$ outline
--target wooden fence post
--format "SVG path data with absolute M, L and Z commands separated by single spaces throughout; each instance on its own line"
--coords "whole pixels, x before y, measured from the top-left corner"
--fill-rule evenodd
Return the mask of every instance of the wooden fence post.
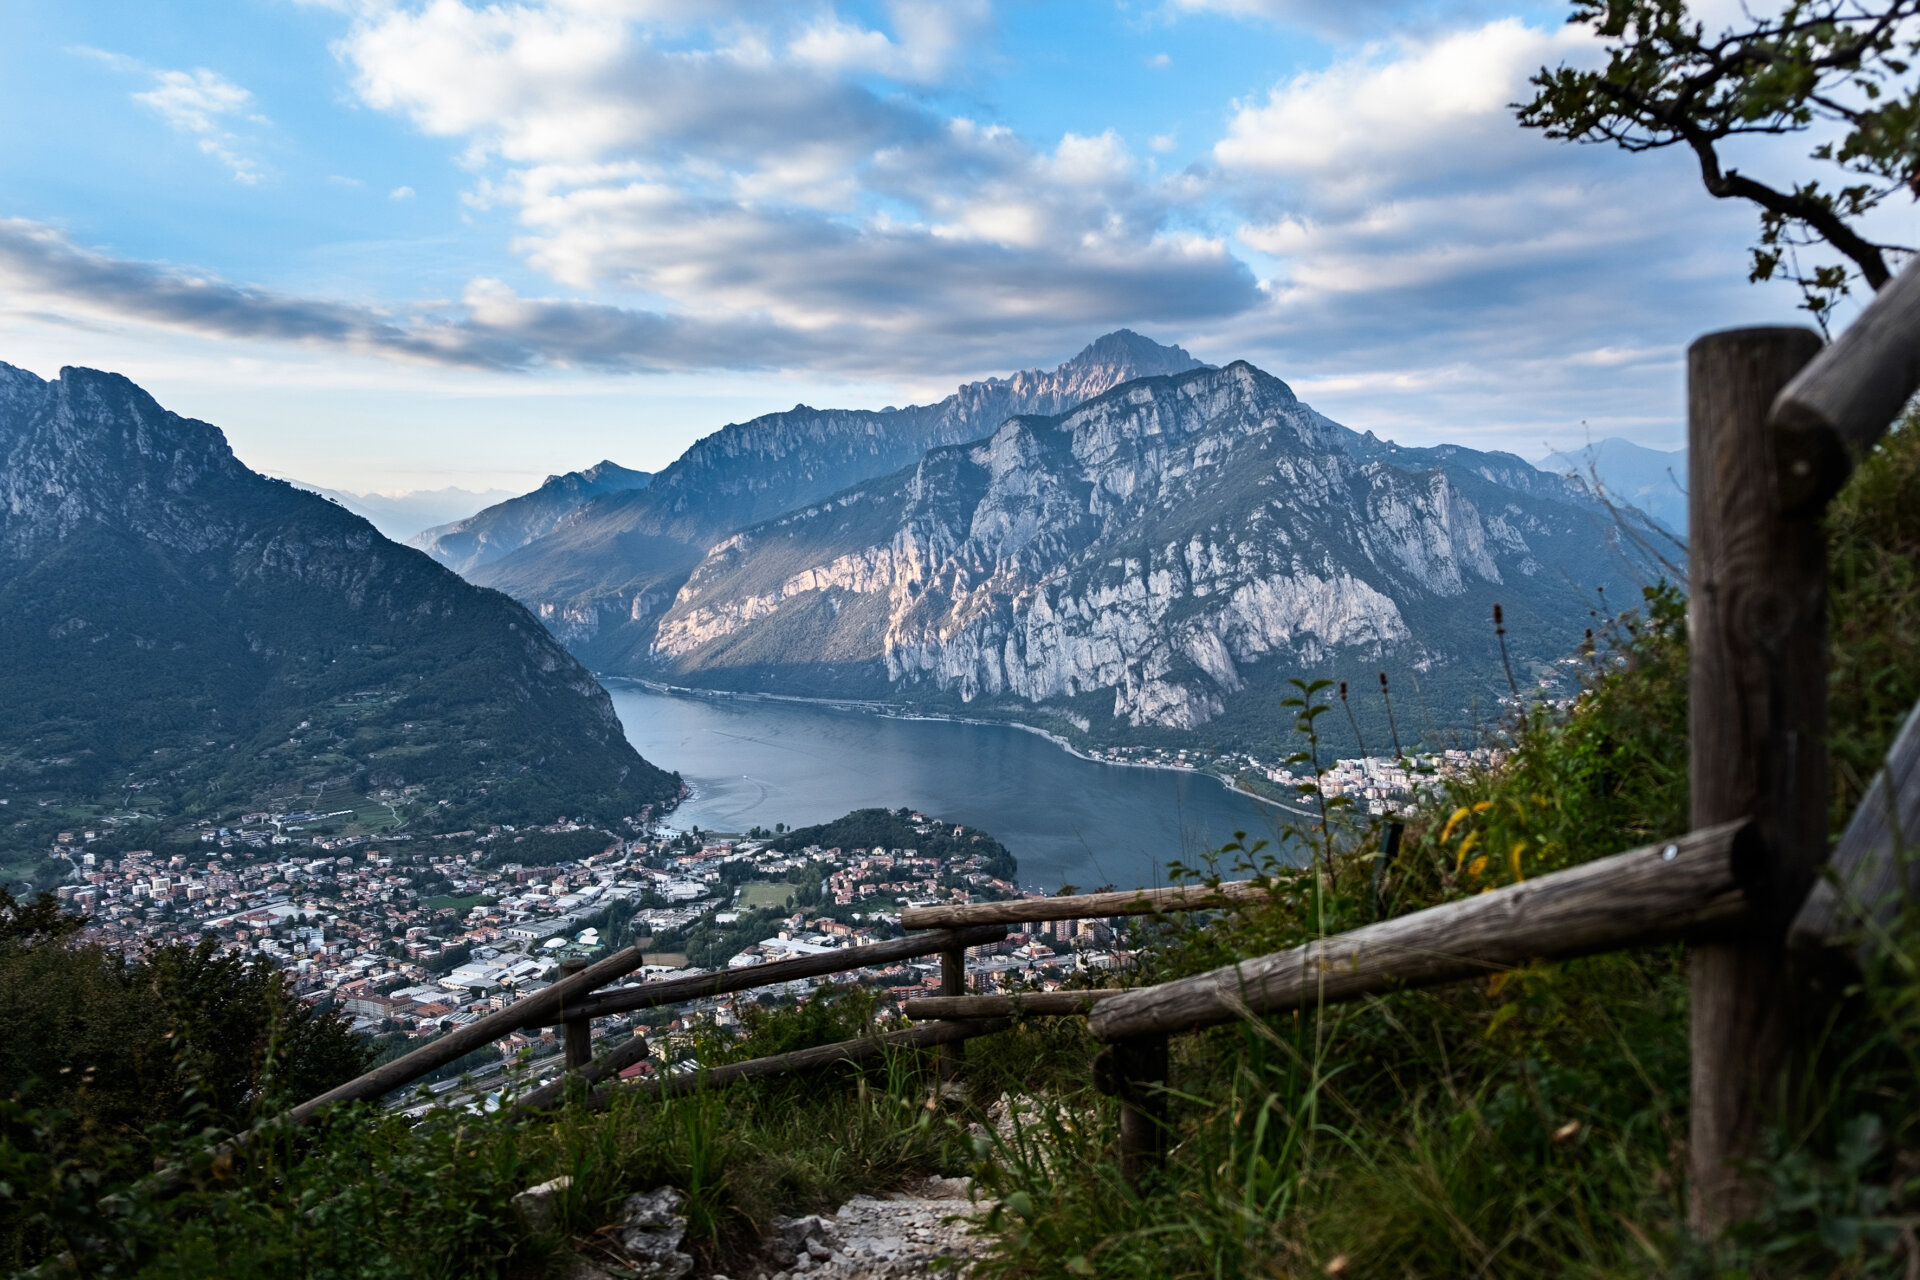
M 965 994 L 965 948 L 955 947 L 940 952 L 941 976 L 940 996 L 953 997 Z M 958 1074 L 964 1051 L 964 1046 L 956 1042 L 941 1045 L 939 1049 L 938 1075 L 944 1082 Z
M 1709 1232 L 1754 1211 L 1760 1190 L 1741 1177 L 1735 1162 L 1753 1154 L 1763 1127 L 1775 1117 L 1796 1045 L 1794 980 L 1785 945 L 1786 926 L 1816 876 L 1825 848 L 1827 794 L 1826 745 L 1825 546 L 1818 512 L 1784 516 L 1776 479 L 1775 444 L 1765 425 L 1774 396 L 1821 347 L 1818 336 L 1803 327 L 1732 330 L 1703 336 L 1689 348 L 1689 570 L 1691 826 L 1698 829 L 1751 815 L 1766 848 L 1750 892 L 1759 908 L 1754 927 L 1735 938 L 1695 947 L 1691 955 L 1690 1191 L 1694 1225 Z
M 1147 1173 L 1163 1164 L 1167 1145 L 1168 1106 L 1165 1091 L 1169 1060 L 1168 1036 L 1164 1032 L 1115 1039 L 1097 1055 L 1092 1066 L 1095 1089 L 1120 1101 L 1119 1152 L 1122 1177 L 1129 1185 L 1138 1186 Z
M 584 1017 L 573 1017 L 563 1020 L 564 1040 L 564 1060 L 567 1071 L 580 1071 L 592 1062 L 591 1035 L 591 1019 Z M 561 962 L 560 969 L 562 976 L 569 976 L 585 968 L 587 962 L 582 959 L 570 959 Z

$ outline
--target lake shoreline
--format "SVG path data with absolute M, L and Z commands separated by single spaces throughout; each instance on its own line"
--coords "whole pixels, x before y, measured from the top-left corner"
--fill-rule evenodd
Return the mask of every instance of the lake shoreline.
M 710 700 L 783 703 L 872 715 L 904 722 L 948 723 L 994 728 L 1010 728 L 1040 736 L 1074 758 L 1097 765 L 1147 770 L 1187 777 L 1205 777 L 1219 784 L 1225 790 L 1296 817 L 1314 818 L 1311 812 L 1250 790 L 1211 771 L 1132 761 L 1109 760 L 1079 751 L 1069 740 L 1044 728 L 1012 720 L 994 720 L 905 710 L 893 704 L 868 700 L 817 698 L 794 695 L 717 690 L 675 685 L 643 677 L 595 675 L 604 686 L 610 681 L 633 684 L 666 696 L 688 696 Z

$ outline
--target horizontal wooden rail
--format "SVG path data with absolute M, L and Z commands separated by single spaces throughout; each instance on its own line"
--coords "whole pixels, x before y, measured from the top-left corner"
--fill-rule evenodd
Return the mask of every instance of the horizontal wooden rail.
M 1746 881 L 1762 850 L 1751 824 L 1735 821 L 1688 835 L 1185 979 L 1131 991 L 1098 1004 L 1088 1019 L 1093 1035 L 1107 1041 L 1192 1030 L 1254 1014 L 1351 999 L 1399 988 L 1452 981 L 1545 959 L 1557 959 L 1684 937 L 1706 927 L 1736 927 L 1750 914 Z
M 1088 1013 L 1101 1000 L 1124 994 L 1120 989 L 1106 990 L 1041 992 L 951 997 L 924 997 L 902 1002 L 901 1012 L 910 1020 L 1005 1018 L 1023 1016 L 1068 1016 Z
M 634 1035 L 579 1070 L 566 1072 L 556 1079 L 525 1094 L 517 1102 L 512 1115 L 517 1118 L 547 1109 L 563 1101 L 569 1089 L 575 1087 L 590 1088 L 651 1056 L 649 1044 L 642 1035 Z
M 1782 505 L 1790 513 L 1820 506 L 1838 492 L 1856 462 L 1871 450 L 1920 385 L 1920 259 L 1914 260 L 1881 289 L 1849 327 L 1800 371 L 1773 400 L 1768 424 L 1775 430 L 1778 476 Z
M 1870 944 L 1872 939 L 1859 936 L 1890 924 L 1908 896 L 1920 890 L 1920 708 L 1918 704 L 1910 713 L 1869 790 L 1853 814 L 1831 858 L 1829 874 L 1815 884 L 1789 930 L 1789 943 L 1798 948 L 1820 948 L 1848 942 Z
M 1233 881 L 1214 886 L 1184 885 L 1153 889 L 903 909 L 900 924 L 908 929 L 1025 923 L 1161 913 L 1228 906 L 1268 898 L 1268 891 L 1252 881 Z
M 769 986 L 800 979 L 885 964 L 953 949 L 992 944 L 1006 938 L 1006 927 L 986 927 L 928 933 L 787 960 L 613 989 L 566 1005 L 564 1009 L 549 1006 L 522 1023 L 528 1027 L 551 1025 L 575 1018 L 596 1018 Z
M 628 1084 L 604 1086 L 589 1096 L 589 1106 L 605 1106 L 617 1093 L 645 1096 L 670 1096 L 749 1079 L 802 1072 L 870 1057 L 889 1049 L 943 1045 L 1002 1031 L 1009 1025 L 1003 1021 L 934 1022 L 918 1027 L 857 1038 L 822 1046 Z
M 536 1025 L 554 1015 L 569 997 L 577 997 L 633 971 L 643 963 L 642 951 L 632 946 L 480 1020 L 457 1029 L 428 1044 L 293 1108 L 284 1118 L 295 1124 L 305 1123 L 325 1107 L 340 1102 L 378 1098 L 482 1046 L 506 1036 L 530 1021 Z

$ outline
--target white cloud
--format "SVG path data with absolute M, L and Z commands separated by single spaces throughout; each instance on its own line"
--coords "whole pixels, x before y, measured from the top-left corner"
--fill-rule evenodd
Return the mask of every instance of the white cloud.
M 257 183 L 262 176 L 255 162 L 237 150 L 237 139 L 227 126 L 228 119 L 238 116 L 262 124 L 265 120 L 252 112 L 253 94 L 214 71 L 201 68 L 192 71 L 162 70 L 152 72 L 155 88 L 132 95 L 135 101 L 155 111 L 174 131 L 195 137 L 200 150 L 228 167 L 235 181 L 249 186 Z
M 1218 245 L 1170 237 L 1148 254 L 1123 260 L 1094 251 L 1053 271 L 1033 274 L 1020 298 L 1004 299 L 990 323 L 963 305 L 965 292 L 996 268 L 1005 251 L 995 246 L 953 244 L 929 262 L 915 241 L 827 246 L 837 262 L 818 280 L 795 271 L 793 256 L 777 257 L 756 280 L 742 285 L 716 276 L 712 255 L 681 266 L 674 282 L 716 291 L 782 289 L 791 300 L 774 315 L 719 304 L 696 314 L 520 294 L 496 278 L 470 280 L 458 302 L 389 307 L 304 297 L 125 258 L 79 246 L 58 229 L 24 219 L 0 219 L 0 312 L 72 329 L 132 328 L 298 346 L 436 365 L 506 371 L 552 367 L 642 373 L 718 370 L 805 369 L 857 376 L 890 376 L 929 363 L 928 335 L 938 333 L 937 367 L 972 371 L 1018 365 L 1008 357 L 1052 341 L 1062 312 L 1087 317 L 1076 327 L 1082 341 L 1101 317 L 1141 293 L 1159 293 L 1168 317 L 1208 301 L 1194 298 L 1185 278 L 1223 271 L 1251 296 L 1251 283 Z M 766 228 L 703 223 L 694 217 L 676 227 L 685 240 L 766 241 Z M 835 317 L 863 297 L 875 319 L 855 343 Z M 952 313 L 929 324 L 923 312 L 945 306 Z M 651 247 L 670 251 L 675 241 L 663 240 Z
M 816 17 L 788 45 L 787 54 L 796 63 L 832 73 L 856 72 L 913 82 L 936 82 L 952 74 L 970 47 L 978 44 L 991 24 L 991 8 L 984 0 L 898 0 L 889 7 L 897 37 L 844 20 L 830 10 Z
M 1790 318 L 1791 297 L 1745 286 L 1741 248 L 1751 221 L 1747 210 L 1707 198 L 1683 155 L 1632 156 L 1557 143 L 1518 127 L 1509 104 L 1529 97 L 1527 79 L 1538 67 L 1593 57 L 1592 46 L 1574 29 L 1542 30 L 1504 17 L 1464 29 L 1368 45 L 1318 71 L 1292 76 L 1235 109 L 1212 151 L 1218 207 L 1241 213 L 1234 244 L 1261 272 L 1266 305 L 1186 333 L 1195 350 L 1243 352 L 1293 377 L 1318 408 L 1344 420 L 1416 441 L 1508 435 L 1524 453 L 1586 421 L 1645 438 L 1669 432 L 1680 409 L 1677 353 L 1704 328 Z
M 565 287 L 599 291 L 688 317 L 753 319 L 875 352 L 938 336 L 947 352 L 994 335 L 1008 357 L 1043 332 L 1050 347 L 1093 328 L 1228 313 L 1258 302 L 1252 276 L 1221 239 L 1194 239 L 1180 225 L 1181 186 L 1146 171 L 1113 131 L 1036 144 L 1000 126 L 940 115 L 919 91 L 963 84 L 993 25 L 988 4 L 894 0 L 880 25 L 849 19 L 832 8 L 746 10 L 708 27 L 638 19 L 616 3 L 565 2 L 480 5 L 476 0 L 429 0 L 421 6 L 368 9 L 337 46 L 364 101 L 458 144 L 474 171 L 468 204 L 510 210 L 522 226 L 513 246 L 530 265 Z
M 413 188 L 409 186 L 403 185 L 393 189 L 389 194 L 390 199 L 396 201 L 412 200 L 416 194 Z
M 1536 161 L 1554 145 L 1518 127 L 1508 104 L 1528 96 L 1527 79 L 1537 68 L 1588 53 L 1593 45 L 1574 27 L 1543 31 L 1510 17 L 1424 42 L 1376 48 L 1325 70 L 1299 75 L 1272 88 L 1264 103 L 1240 103 L 1213 154 L 1228 172 L 1298 182 L 1319 204 L 1335 199 L 1363 200 L 1380 190 L 1436 180 L 1457 181 Z
M 1221 360 L 1245 356 L 1298 383 L 1335 417 L 1416 439 L 1535 432 L 1554 422 L 1626 423 L 1673 399 L 1674 353 L 1703 328 L 1779 317 L 1792 299 L 1745 288 L 1739 258 L 1751 215 L 1705 197 L 1680 158 L 1570 147 L 1518 129 L 1510 110 L 1536 66 L 1588 55 L 1578 35 L 1505 18 L 1448 29 L 1431 19 L 1416 36 L 1380 20 L 1368 45 L 1337 46 L 1334 63 L 1229 105 L 1219 136 L 1187 140 L 1202 159 L 1173 174 L 1156 158 L 1179 150 L 1172 131 L 1132 148 L 1111 128 L 1034 138 L 989 115 L 970 78 L 993 56 L 993 15 L 985 5 L 899 4 L 853 13 L 822 0 L 804 6 L 644 4 L 639 0 L 367 0 L 347 6 L 337 50 L 362 101 L 444 142 L 468 173 L 462 203 L 512 221 L 511 252 L 549 285 L 489 265 L 450 300 L 369 306 L 293 296 L 90 252 L 33 223 L 0 233 L 0 277 L 32 312 L 71 325 L 140 325 L 482 370 L 583 369 L 624 373 L 777 368 L 944 385 L 950 375 L 1032 366 L 1123 324 Z M 252 106 L 195 79 L 152 108 L 184 130 L 237 128 Z M 1287 20 L 1287 4 L 1222 1 L 1243 15 Z
M 241 141 L 229 126 L 236 119 L 261 126 L 270 122 L 253 110 L 254 98 L 249 91 L 213 70 L 198 68 L 190 71 L 157 69 L 127 55 L 79 45 L 68 49 L 69 53 L 97 61 L 117 72 L 147 77 L 154 87 L 131 95 L 133 101 L 154 112 L 175 132 L 195 139 L 199 150 L 221 162 L 241 185 L 257 185 L 262 175 L 256 162 L 241 151 Z

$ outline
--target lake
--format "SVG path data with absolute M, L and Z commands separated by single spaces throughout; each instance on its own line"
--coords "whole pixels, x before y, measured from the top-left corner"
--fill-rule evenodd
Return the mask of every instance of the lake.
M 678 770 L 694 792 L 671 816 L 671 825 L 729 832 L 820 823 L 859 808 L 905 806 L 991 833 L 1018 858 L 1021 885 L 1049 893 L 1068 883 L 1086 890 L 1109 884 L 1123 889 L 1164 884 L 1163 864 L 1176 860 L 1191 864 L 1241 831 L 1271 840 L 1290 819 L 1285 810 L 1229 790 L 1211 778 L 1175 771 L 1104 764 L 1079 758 L 1039 734 L 1004 726 L 899 718 L 817 704 L 658 692 L 633 682 L 605 680 L 630 742 L 661 769 Z

